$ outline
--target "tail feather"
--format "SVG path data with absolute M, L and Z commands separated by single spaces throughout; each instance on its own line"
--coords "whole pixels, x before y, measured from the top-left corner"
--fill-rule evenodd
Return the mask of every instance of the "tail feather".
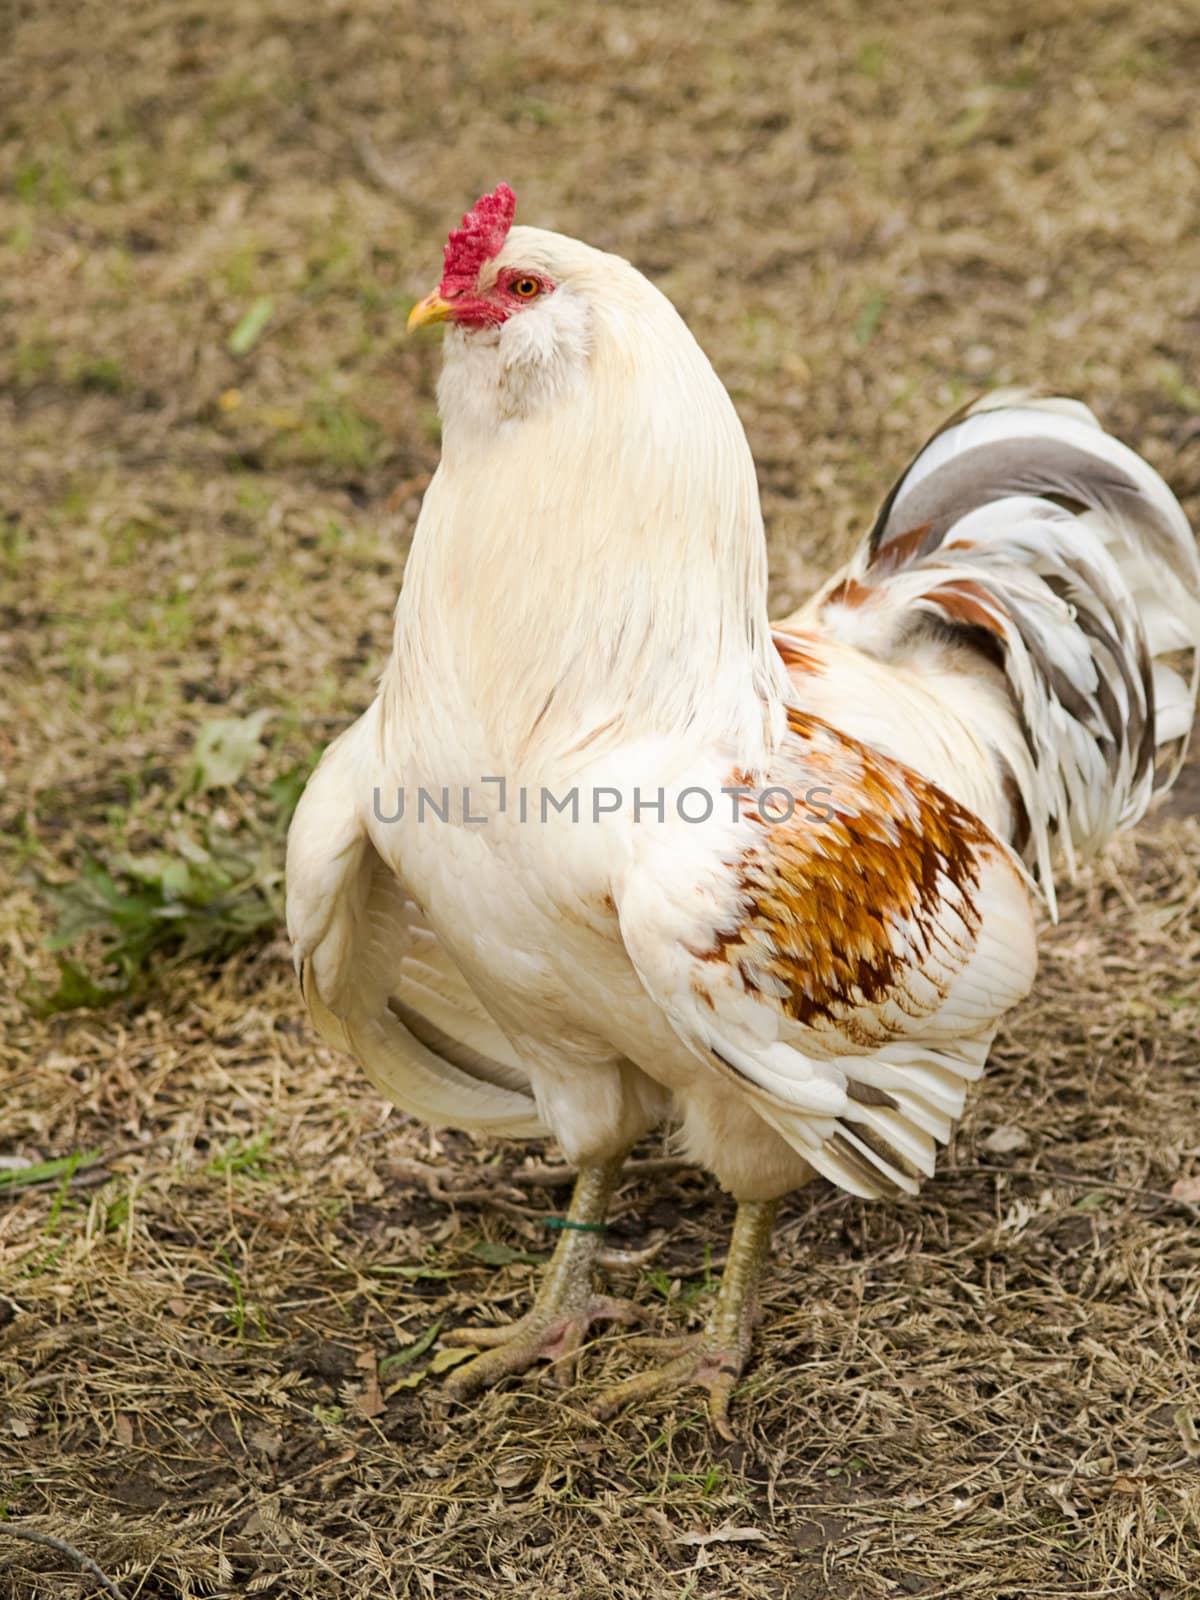
M 883 660 L 919 668 L 932 647 L 967 671 L 993 674 L 1006 690 L 1007 713 L 985 731 L 1002 782 L 1013 788 L 1011 839 L 1036 873 L 1053 908 L 1053 867 L 1061 862 L 1069 876 L 1115 832 L 1141 817 L 1154 794 L 1169 786 L 1185 756 L 1200 675 L 1200 560 L 1188 521 L 1171 491 L 1148 463 L 1103 431 L 1090 412 L 1076 402 L 1003 394 L 961 412 L 925 446 L 892 490 L 856 559 L 793 620 Z

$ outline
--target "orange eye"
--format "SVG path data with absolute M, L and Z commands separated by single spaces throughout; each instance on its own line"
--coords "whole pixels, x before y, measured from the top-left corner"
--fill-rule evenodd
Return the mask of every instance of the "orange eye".
M 516 278 L 509 286 L 513 293 L 522 298 L 532 298 L 540 292 L 540 284 L 535 278 L 529 277 Z

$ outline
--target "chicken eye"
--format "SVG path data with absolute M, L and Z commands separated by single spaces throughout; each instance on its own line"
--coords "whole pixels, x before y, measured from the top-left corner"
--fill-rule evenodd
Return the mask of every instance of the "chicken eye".
M 522 277 L 514 280 L 510 285 L 511 291 L 519 297 L 528 299 L 537 295 L 541 289 L 538 280 L 531 277 Z

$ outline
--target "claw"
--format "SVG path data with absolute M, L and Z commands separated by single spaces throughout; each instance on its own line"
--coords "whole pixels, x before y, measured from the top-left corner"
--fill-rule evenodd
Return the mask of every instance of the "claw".
M 593 1414 L 600 1420 L 607 1420 L 626 1406 L 689 1386 L 702 1387 L 708 1391 L 707 1410 L 713 1430 L 726 1441 L 733 1441 L 735 1436 L 729 1422 L 729 1407 L 733 1389 L 746 1363 L 748 1349 L 724 1348 L 711 1343 L 705 1333 L 690 1340 L 693 1347 L 663 1364 L 607 1388 L 593 1405 Z
M 597 1252 L 596 1264 L 605 1270 L 637 1269 L 645 1266 L 655 1259 L 665 1245 L 667 1236 L 665 1232 L 661 1232 L 653 1238 L 647 1246 L 639 1249 L 631 1249 L 602 1245 Z
M 540 1360 L 553 1364 L 559 1383 L 567 1384 L 574 1377 L 579 1352 L 590 1328 L 597 1321 L 611 1321 L 627 1325 L 641 1319 L 642 1311 L 631 1302 L 601 1295 L 589 1294 L 582 1304 L 564 1310 L 536 1309 L 515 1323 L 498 1328 L 475 1331 L 459 1329 L 452 1342 L 488 1346 L 475 1359 L 454 1369 L 443 1388 L 452 1399 L 463 1401 L 507 1377 L 526 1371 Z
M 744 1202 L 739 1205 L 727 1261 L 717 1296 L 702 1333 L 681 1338 L 645 1339 L 632 1342 L 673 1356 L 661 1364 L 604 1390 L 592 1407 L 594 1416 L 604 1421 L 622 1408 L 683 1387 L 698 1386 L 708 1391 L 707 1409 L 712 1428 L 722 1438 L 731 1442 L 735 1437 L 729 1422 L 729 1406 L 734 1387 L 748 1360 L 753 1327 L 757 1317 L 755 1286 L 768 1246 L 776 1206 L 774 1202 Z

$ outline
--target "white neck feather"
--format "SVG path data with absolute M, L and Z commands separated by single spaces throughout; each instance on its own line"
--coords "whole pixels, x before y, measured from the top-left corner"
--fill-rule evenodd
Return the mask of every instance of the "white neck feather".
M 444 422 L 442 462 L 425 498 L 398 606 L 389 688 L 415 711 L 433 702 L 469 724 L 463 731 L 497 761 L 547 760 L 658 735 L 727 745 L 744 766 L 757 769 L 779 735 L 785 675 L 769 637 L 765 548 L 753 462 L 734 405 L 670 302 L 625 264 L 589 251 L 618 282 L 585 302 L 574 286 L 555 291 L 555 319 L 518 316 L 499 334 L 451 334 L 440 395 Z

